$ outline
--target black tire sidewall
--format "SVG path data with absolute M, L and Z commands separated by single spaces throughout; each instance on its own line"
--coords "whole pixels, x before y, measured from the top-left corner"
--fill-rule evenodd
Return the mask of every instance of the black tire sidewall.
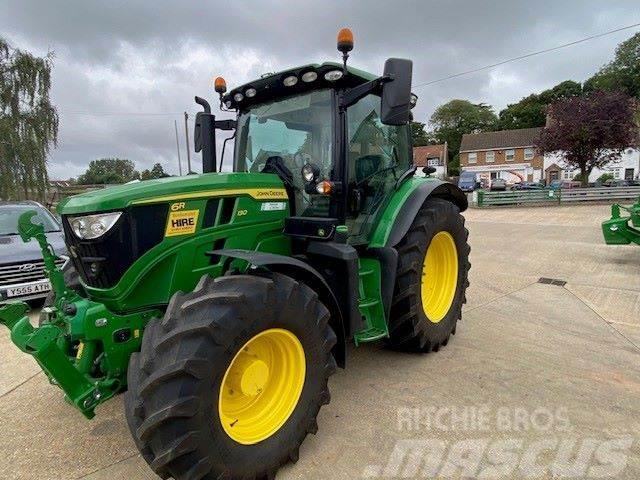
M 432 322 L 425 312 L 422 302 L 422 276 L 423 263 L 420 265 L 420 272 L 414 286 L 418 300 L 417 314 L 424 325 L 425 331 L 432 342 L 442 342 L 449 336 L 459 318 L 465 294 L 466 270 L 464 266 L 467 259 L 463 256 L 467 245 L 464 224 L 458 220 L 459 211 L 456 207 L 448 202 L 454 212 L 446 211 L 449 209 L 442 209 L 438 211 L 434 222 L 426 227 L 423 248 L 421 253 L 422 263 L 424 260 L 429 246 L 434 236 L 441 232 L 448 232 L 452 237 L 456 247 L 458 266 L 455 295 L 446 315 L 439 322 Z
M 212 453 L 222 454 L 232 471 L 236 471 L 249 465 L 268 465 L 274 461 L 274 452 L 281 456 L 287 456 L 292 444 L 299 442 L 300 436 L 306 436 L 306 421 L 309 409 L 313 409 L 326 385 L 324 370 L 325 362 L 325 353 L 320 348 L 324 341 L 322 333 L 307 323 L 296 320 L 287 311 L 295 311 L 295 305 L 281 304 L 281 315 L 274 316 L 258 315 L 250 321 L 242 333 L 235 336 L 223 355 L 211 355 L 212 371 L 215 371 L 208 382 L 203 382 L 201 394 L 205 404 L 214 404 L 205 416 L 206 422 L 210 428 Z M 275 328 L 285 329 L 294 334 L 303 346 L 306 364 L 304 385 L 298 402 L 292 414 L 281 428 L 270 437 L 253 445 L 241 445 L 228 436 L 220 421 L 218 403 L 223 377 L 236 353 L 250 340 L 261 332 Z M 256 305 L 256 312 L 260 311 L 260 306 Z

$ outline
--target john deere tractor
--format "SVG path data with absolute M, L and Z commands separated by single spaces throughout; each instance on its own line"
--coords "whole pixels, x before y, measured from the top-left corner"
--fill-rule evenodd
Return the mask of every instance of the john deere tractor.
M 35 358 L 51 381 L 63 391 L 67 400 L 90 419 L 99 404 L 123 391 L 127 421 L 138 449 L 151 468 L 163 479 L 272 479 L 280 466 L 298 458 L 299 447 L 309 432 L 316 434 L 318 410 L 330 401 L 327 381 L 336 369 L 347 364 L 347 344 L 383 341 L 391 349 L 414 352 L 438 351 L 455 332 L 468 285 L 469 249 L 462 213 L 467 207 L 466 197 L 456 186 L 433 178 L 415 176 L 410 129 L 411 109 L 418 98 L 411 93 L 412 61 L 390 57 L 379 77 L 346 65 L 354 38 L 344 29 L 337 39 L 344 62 L 311 64 L 268 75 L 229 91 L 221 77 L 214 82 L 222 110 L 236 112 L 235 120 L 216 120 L 207 101 L 195 97 L 203 109 L 195 120 L 195 149 L 203 154 L 203 174 L 147 181 L 94 191 L 67 199 L 58 206 L 72 262 L 61 272 L 41 226 L 31 223 L 33 213 L 24 213 L 18 227 L 24 241 L 39 241 L 53 291 L 37 327 L 32 326 L 24 303 L 9 303 L 0 308 L 0 321 L 10 328 L 13 344 Z M 234 131 L 233 172 L 217 172 L 215 131 Z

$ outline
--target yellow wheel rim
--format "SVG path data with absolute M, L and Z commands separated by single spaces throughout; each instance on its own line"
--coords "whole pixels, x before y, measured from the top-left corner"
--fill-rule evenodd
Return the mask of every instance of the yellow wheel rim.
M 291 415 L 298 402 L 304 385 L 306 366 L 304 350 L 298 338 L 288 330 L 280 329 L 268 329 L 251 338 L 235 355 L 223 378 L 219 398 L 219 417 L 224 430 L 232 439 L 241 444 L 248 445 L 254 444 L 266 439 L 278 431 Z
M 456 292 L 458 272 L 458 260 L 455 242 L 451 234 L 442 230 L 433 237 L 429 246 L 424 260 L 421 284 L 421 296 L 424 313 L 431 322 L 438 323 L 446 316 L 452 304 Z

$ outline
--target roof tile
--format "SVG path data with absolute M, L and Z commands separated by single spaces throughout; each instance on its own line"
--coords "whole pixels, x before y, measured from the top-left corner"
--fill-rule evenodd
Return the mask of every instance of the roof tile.
M 462 138 L 460 152 L 469 151 L 515 147 L 536 146 L 543 127 L 531 128 L 490 132 L 486 132 L 475 134 L 464 134 Z

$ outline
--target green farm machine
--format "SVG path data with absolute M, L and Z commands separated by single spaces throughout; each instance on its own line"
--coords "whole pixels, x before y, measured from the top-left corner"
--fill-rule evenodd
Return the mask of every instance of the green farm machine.
M 640 245 L 640 196 L 635 204 L 627 207 L 617 204 L 612 205 L 612 215 L 610 219 L 603 222 L 602 227 L 605 242 L 610 245 L 617 245 L 635 243 Z
M 204 174 L 139 182 L 69 197 L 58 206 L 72 262 L 60 272 L 41 225 L 31 223 L 33 212 L 22 214 L 18 229 L 24 241 L 39 241 L 53 290 L 35 328 L 30 322 L 26 303 L 9 303 L 0 307 L 0 321 L 10 329 L 13 344 L 35 358 L 48 377 L 88 419 L 99 404 L 123 391 L 128 425 L 140 453 L 159 477 L 181 479 L 271 479 L 281 465 L 298 459 L 298 449 L 308 433 L 316 433 L 319 408 L 330 401 L 327 381 L 337 368 L 346 365 L 347 345 L 383 340 L 391 349 L 415 352 L 438 351 L 456 330 L 468 284 L 468 235 L 461 212 L 467 208 L 466 196 L 455 186 L 431 177 L 417 177 L 412 157 L 410 122 L 417 97 L 411 93 L 412 61 L 388 58 L 382 76 L 375 76 L 346 65 L 354 40 L 346 28 L 337 36 L 343 63 L 311 64 L 265 76 L 228 92 L 221 77 L 214 82 L 222 110 L 235 112 L 235 120 L 216 120 L 207 101 L 195 97 L 203 109 L 195 119 L 195 149 L 202 152 Z M 216 130 L 234 131 L 233 172 L 221 172 L 216 160 Z

